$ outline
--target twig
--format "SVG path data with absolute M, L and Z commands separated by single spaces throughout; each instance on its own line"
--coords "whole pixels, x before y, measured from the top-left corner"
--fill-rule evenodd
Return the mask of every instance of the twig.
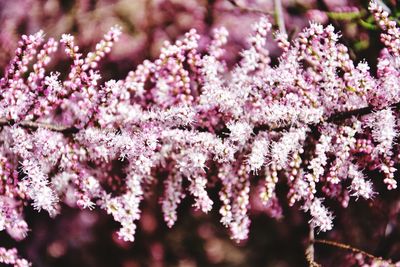
M 384 10 L 390 14 L 392 13 L 390 8 L 381 0 L 377 0 L 378 3 L 383 9 Z
M 30 121 L 25 121 L 19 122 L 17 123 L 11 120 L 0 119 L 0 126 L 8 126 L 17 125 L 26 128 L 32 129 L 43 128 L 52 131 L 59 132 L 65 134 L 73 134 L 79 132 L 79 129 L 73 126 L 67 126 L 45 123 Z
M 22 121 L 17 123 L 13 121 L 0 118 L 0 126 L 7 126 L 18 125 L 22 127 L 31 129 L 44 128 L 52 131 L 59 132 L 66 134 L 73 134 L 79 132 L 80 129 L 74 126 L 69 126 L 57 125 L 48 123 L 44 123 L 31 121 Z M 339 122 L 352 117 L 353 116 L 361 116 L 369 114 L 373 112 L 374 108 L 370 106 L 361 108 L 342 112 L 335 113 L 328 117 L 325 121 L 334 123 Z M 261 131 L 269 130 L 278 131 L 287 130 L 288 128 L 287 126 L 281 127 L 277 127 L 273 128 L 268 125 L 261 125 L 254 128 L 254 133 L 257 133 Z M 393 108 L 400 109 L 400 102 L 388 106 L 387 108 Z
M 354 116 L 361 116 L 370 114 L 374 112 L 375 108 L 371 106 L 367 106 L 367 107 L 360 108 L 342 112 L 335 113 L 319 123 L 320 124 L 324 122 L 335 123 L 348 119 Z M 256 133 L 256 134 L 261 131 L 269 130 L 278 131 L 288 130 L 291 126 L 271 127 L 268 125 L 259 125 L 254 129 L 254 133 Z M 384 108 L 394 108 L 399 109 L 400 107 L 400 102 L 398 102 L 390 105 Z M 311 126 L 313 125 L 308 125 Z
M 321 265 L 316 262 L 315 263 L 314 252 L 314 241 L 315 243 L 314 234 L 314 228 L 311 224 L 309 227 L 309 243 L 305 253 L 306 254 L 306 258 L 308 262 L 310 267 L 321 267 Z
M 286 30 L 285 25 L 283 12 L 282 8 L 282 4 L 281 0 L 274 0 L 275 18 L 277 24 L 281 33 L 286 34 Z
M 234 0 L 226 0 L 231 4 L 235 7 L 235 8 L 241 12 L 246 13 L 244 12 L 255 13 L 271 15 L 271 13 L 266 11 L 249 7 L 247 7 L 243 6 Z M 231 11 L 230 9 L 229 11 Z
M 353 116 L 359 116 L 366 115 L 372 113 L 375 109 L 374 107 L 370 106 L 357 109 L 336 113 L 330 116 L 327 120 L 327 122 L 333 122 L 338 121 L 349 118 Z M 398 103 L 394 103 L 384 108 L 392 108 L 399 109 L 400 107 L 400 102 L 396 102 Z
M 382 259 L 367 252 L 357 248 L 352 247 L 352 246 L 334 241 L 327 240 L 321 239 L 315 239 L 314 238 L 313 243 L 316 243 L 328 245 L 346 250 L 349 250 L 353 252 L 354 253 L 360 253 L 364 255 L 373 259 L 380 260 Z

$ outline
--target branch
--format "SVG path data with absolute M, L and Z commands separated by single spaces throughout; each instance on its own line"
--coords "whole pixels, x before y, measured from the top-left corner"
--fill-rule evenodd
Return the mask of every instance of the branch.
M 244 12 L 255 13 L 271 15 L 271 13 L 266 11 L 249 7 L 242 6 L 242 5 L 236 2 L 236 0 L 226 0 L 235 7 L 236 7 L 236 10 L 239 10 L 241 12 L 246 13 Z
M 335 122 L 350 118 L 353 116 L 360 116 L 369 114 L 373 112 L 374 108 L 370 106 L 366 107 L 347 111 L 336 113 L 330 116 L 327 120 L 327 122 Z M 396 105 L 398 104 L 397 102 Z
M 352 251 L 354 253 L 360 253 L 364 255 L 373 259 L 380 260 L 382 259 L 369 253 L 357 248 L 352 247 L 352 246 L 334 241 L 327 240 L 321 239 L 315 239 L 311 242 L 316 243 L 323 244 L 339 248 Z
M 65 134 L 73 134 L 78 133 L 80 129 L 74 126 L 67 126 L 45 123 L 30 121 L 22 121 L 17 123 L 12 120 L 8 120 L 0 118 L 0 126 L 7 126 L 18 125 L 25 128 L 31 129 L 44 128 L 52 131 L 59 132 Z M 353 116 L 361 116 L 366 115 L 372 113 L 375 109 L 371 106 L 361 108 L 342 112 L 335 113 L 328 117 L 325 121 L 334 123 L 339 122 L 352 117 Z M 254 131 L 256 134 L 261 131 L 269 130 L 278 131 L 287 130 L 288 126 L 273 128 L 267 125 L 260 125 L 255 128 Z M 388 108 L 393 108 L 400 109 L 400 102 L 398 102 L 385 107 Z
M 361 108 L 343 112 L 341 112 L 331 115 L 327 120 L 327 122 L 333 122 L 340 121 L 344 119 L 350 118 L 353 116 L 360 116 L 370 114 L 377 108 L 370 106 L 367 107 Z M 400 107 L 400 102 L 397 102 L 382 108 L 390 108 L 399 109 Z
M 79 129 L 73 126 L 67 126 L 44 123 L 32 121 L 25 121 L 19 122 L 17 123 L 11 120 L 1 119 L 0 120 L 0 126 L 9 126 L 16 125 L 20 126 L 24 128 L 33 129 L 42 128 L 47 129 L 51 131 L 59 132 L 65 134 L 73 134 L 79 132 Z
M 314 241 L 315 243 L 314 234 L 314 230 L 313 226 L 310 225 L 309 228 L 309 244 L 306 250 L 305 255 L 306 253 L 306 258 L 308 262 L 310 267 L 321 267 L 321 265 L 316 262 L 315 263 L 314 254 Z
M 286 34 L 286 30 L 285 25 L 283 12 L 282 8 L 282 4 L 281 0 L 274 0 L 275 18 L 277 24 L 281 33 Z

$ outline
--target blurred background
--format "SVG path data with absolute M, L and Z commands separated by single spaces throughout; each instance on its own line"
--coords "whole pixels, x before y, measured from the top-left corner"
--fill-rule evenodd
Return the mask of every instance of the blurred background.
M 282 207 L 281 212 L 272 214 L 256 201 L 256 192 L 252 201 L 250 237 L 246 242 L 238 244 L 230 239 L 228 230 L 219 223 L 218 203 L 218 188 L 211 192 L 216 207 L 208 214 L 194 211 L 192 207 L 193 199 L 186 198 L 178 210 L 178 221 L 172 229 L 168 229 L 163 220 L 159 203 L 162 185 L 157 184 L 149 190 L 142 205 L 143 211 L 134 243 L 123 242 L 116 237 L 118 226 L 111 217 L 97 209 L 93 211 L 81 211 L 65 206 L 58 217 L 51 219 L 43 212 L 39 213 L 26 206 L 27 221 L 31 230 L 26 240 L 16 243 L 3 232 L 0 233 L 0 246 L 17 247 L 21 255 L 32 261 L 33 266 L 44 267 L 84 266 L 103 267 L 174 266 L 181 267 L 214 266 L 274 266 L 279 267 L 308 265 L 304 254 L 308 238 L 308 216 L 296 206 L 289 208 L 286 204 L 287 187 L 277 188 Z M 156 59 L 164 41 L 175 41 L 191 28 L 195 28 L 202 36 L 201 42 L 205 46 L 213 29 L 222 26 L 226 27 L 230 33 L 225 59 L 230 67 L 238 61 L 239 51 L 246 46 L 245 37 L 250 33 L 250 25 L 265 13 L 274 21 L 274 0 L 122 0 L 118 1 L 104 0 L 0 0 L 0 57 L 1 75 L 13 54 L 21 34 L 31 34 L 43 29 L 47 37 L 59 39 L 62 33 L 71 33 L 83 52 L 90 52 L 111 26 L 117 24 L 123 27 L 123 35 L 110 54 L 101 63 L 102 80 L 121 79 L 145 59 Z M 400 261 L 400 229 L 399 224 L 400 198 L 398 191 L 388 192 L 379 184 L 377 190 L 386 193 L 370 202 L 361 200 L 351 203 L 347 209 L 343 209 L 335 202 L 328 202 L 336 217 L 334 230 L 316 237 L 345 243 L 382 257 Z M 289 37 L 295 36 L 310 20 L 326 24 L 333 24 L 342 36 L 341 41 L 349 47 L 351 56 L 356 61 L 365 60 L 370 63 L 373 71 L 380 48 L 379 32 L 367 10 L 368 1 L 324 0 L 282 0 L 284 20 Z M 357 266 L 344 250 L 316 244 L 316 260 L 325 266 Z M 62 72 L 68 69 L 69 61 L 64 52 L 58 52 L 48 69 Z M 391 10 L 394 17 L 398 16 L 398 2 L 393 0 L 384 2 Z M 274 65 L 280 52 L 276 45 L 268 42 Z M 382 180 L 377 173 L 372 173 L 378 181 Z

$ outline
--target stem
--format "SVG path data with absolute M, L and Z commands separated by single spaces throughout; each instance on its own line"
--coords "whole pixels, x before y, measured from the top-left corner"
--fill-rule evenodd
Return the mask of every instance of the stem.
M 377 0 L 377 3 L 382 7 L 384 11 L 388 12 L 388 14 L 391 14 L 391 9 L 381 0 Z
M 277 24 L 281 33 L 286 34 L 287 34 L 286 31 L 284 19 L 282 7 L 282 3 L 281 0 L 274 0 L 275 17 L 276 21 Z
M 241 12 L 245 13 L 246 12 L 257 13 L 261 14 L 265 14 L 272 15 L 268 12 L 263 10 L 247 7 L 245 7 L 238 3 L 234 0 L 226 0 L 231 4 L 232 4 L 235 8 Z
M 18 125 L 22 127 L 31 129 L 44 128 L 52 131 L 59 132 L 66 134 L 73 134 L 79 132 L 80 129 L 74 126 L 67 126 L 45 123 L 30 121 L 22 121 L 17 123 L 12 120 L 7 120 L 3 118 L 0 118 L 0 126 L 7 126 Z M 325 121 L 327 122 L 336 123 L 352 117 L 353 116 L 361 116 L 369 114 L 373 112 L 374 108 L 371 106 L 361 108 L 342 112 L 335 113 L 328 117 Z M 261 131 L 268 130 L 278 131 L 287 130 L 288 128 L 287 126 L 275 128 L 272 128 L 267 125 L 261 125 L 254 128 L 254 133 L 257 133 Z M 400 109 L 400 102 L 396 102 L 384 108 L 393 108 Z
M 309 225 L 309 244 L 306 250 L 305 255 L 306 253 L 306 258 L 308 262 L 310 267 L 321 267 L 321 265 L 316 262 L 315 263 L 314 252 L 315 254 L 314 245 L 315 240 L 314 237 L 314 230 L 313 226 Z
M 9 126 L 16 125 L 20 126 L 24 128 L 32 129 L 43 128 L 48 130 L 62 133 L 67 134 L 73 134 L 79 132 L 79 129 L 73 126 L 67 126 L 45 123 L 30 121 L 22 121 L 18 123 L 13 122 L 15 121 L 10 120 L 0 119 L 0 126 Z
M 375 107 L 369 106 L 361 108 L 342 112 L 336 113 L 330 116 L 327 120 L 327 122 L 334 122 L 349 118 L 353 116 L 360 116 L 369 114 L 373 112 Z M 382 108 L 383 109 L 392 108 L 399 109 L 400 107 L 400 102 L 397 102 Z
M 352 247 L 352 246 L 334 241 L 327 240 L 321 239 L 314 239 L 313 242 L 314 243 L 324 244 L 327 245 L 343 249 L 352 251 L 354 253 L 360 253 L 366 256 L 374 259 L 381 260 L 381 258 L 379 258 L 369 253 L 357 248 Z

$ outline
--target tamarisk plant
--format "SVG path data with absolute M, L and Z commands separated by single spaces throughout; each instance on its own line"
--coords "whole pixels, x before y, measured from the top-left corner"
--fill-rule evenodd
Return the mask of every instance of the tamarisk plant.
M 248 47 L 241 52 L 241 61 L 230 70 L 224 60 L 225 47 L 229 34 L 225 28 L 216 29 L 209 45 L 203 50 L 199 45 L 200 37 L 194 29 L 173 44 L 166 42 L 161 50 L 159 58 L 153 61 L 146 60 L 122 80 L 101 81 L 98 65 L 119 38 L 122 30 L 117 26 L 113 27 L 96 46 L 95 51 L 83 56 L 71 35 L 63 34 L 60 44 L 72 61 L 68 75 L 46 71 L 46 67 L 59 46 L 59 42 L 51 38 L 45 42 L 43 32 L 23 37 L 0 83 L 0 184 L 0 228 L 18 241 L 26 237 L 29 228 L 24 219 L 23 206 L 30 202 L 37 211 L 45 210 L 52 218 L 59 213 L 61 203 L 85 209 L 102 208 L 120 224 L 119 237 L 126 241 L 134 241 L 136 223 L 140 218 L 140 205 L 144 198 L 145 189 L 161 179 L 164 187 L 161 204 L 166 224 L 171 228 L 177 220 L 177 209 L 182 199 L 188 196 L 192 198 L 194 208 L 208 213 L 215 204 L 207 192 L 211 182 L 222 186 L 219 194 L 221 223 L 229 229 L 232 239 L 239 241 L 248 238 L 250 223 L 250 193 L 258 194 L 263 204 L 277 215 L 281 210 L 275 188 L 278 183 L 286 183 L 289 188 L 287 200 L 290 205 L 297 203 L 310 215 L 310 226 L 320 231 L 332 230 L 334 215 L 324 204 L 324 198 L 332 198 L 346 208 L 351 199 L 371 199 L 375 196 L 374 181 L 368 178 L 366 171 L 379 170 L 389 191 L 397 188 L 395 164 L 399 163 L 397 136 L 397 120 L 400 97 L 400 30 L 380 5 L 372 1 L 369 6 L 383 32 L 381 36 L 385 47 L 379 55 L 376 75 L 372 74 L 366 62 L 355 63 L 350 58 L 347 47 L 339 42 L 340 37 L 331 25 L 325 27 L 313 22 L 292 40 L 282 31 L 273 34 L 283 53 L 273 67 L 265 43 L 272 26 L 265 16 L 253 26 L 253 32 L 248 38 Z M 29 266 L 28 261 L 18 258 L 16 250 L 0 248 L 0 262 L 17 266 Z M 123 175 L 116 176 L 113 169 L 123 167 Z M 256 184 L 256 192 L 250 192 L 250 184 Z M 112 184 L 116 179 L 122 182 L 118 188 Z

